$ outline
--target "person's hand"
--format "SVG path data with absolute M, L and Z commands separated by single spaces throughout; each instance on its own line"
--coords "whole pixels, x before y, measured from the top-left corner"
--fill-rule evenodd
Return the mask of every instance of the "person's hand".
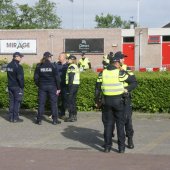
M 58 90 L 57 89 L 56 94 L 58 97 L 59 95 L 61 91 L 62 90 Z
M 124 93 L 128 93 L 128 90 L 126 89 L 124 89 Z
M 95 107 L 98 109 L 100 109 L 102 105 L 102 102 L 98 100 L 97 102 L 96 100 Z

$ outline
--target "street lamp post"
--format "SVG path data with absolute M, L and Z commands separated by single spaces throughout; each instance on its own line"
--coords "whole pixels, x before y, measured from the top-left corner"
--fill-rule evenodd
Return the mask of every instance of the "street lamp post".
M 139 33 L 139 48 L 138 46 L 139 50 L 139 71 L 141 66 L 141 60 L 142 50 L 141 46 L 142 48 L 141 44 L 141 40 L 142 30 L 140 30 Z
M 54 36 L 55 35 L 51 34 L 49 36 L 51 40 L 51 52 L 53 55 L 53 40 Z M 52 59 L 53 61 L 53 57 L 52 55 Z
M 137 27 L 141 26 L 140 25 L 140 0 L 137 0 Z
M 83 1 L 83 28 L 85 28 L 85 7 L 84 0 Z

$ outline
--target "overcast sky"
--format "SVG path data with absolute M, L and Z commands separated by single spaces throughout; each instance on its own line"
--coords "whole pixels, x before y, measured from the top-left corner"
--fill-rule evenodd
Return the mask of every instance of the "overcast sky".
M 105 15 L 109 14 L 121 16 L 122 20 L 130 20 L 133 16 L 133 20 L 137 22 L 138 10 L 138 0 L 73 0 L 73 4 L 70 0 L 48 0 L 55 2 L 57 7 L 57 12 L 56 10 L 57 15 L 61 18 L 62 22 L 62 28 L 72 28 L 76 29 L 87 28 L 93 28 L 97 25 L 96 24 L 94 20 L 96 15 L 100 15 L 102 13 Z M 139 11 L 139 22 L 141 27 L 145 27 L 154 28 L 161 27 L 165 25 L 170 22 L 170 0 L 140 0 Z M 15 0 L 12 2 L 22 4 L 27 3 L 31 6 L 32 6 L 39 0 Z

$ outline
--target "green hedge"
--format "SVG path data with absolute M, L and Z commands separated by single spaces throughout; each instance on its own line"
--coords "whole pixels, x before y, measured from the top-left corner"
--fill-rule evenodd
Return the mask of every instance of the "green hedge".
M 135 90 L 134 91 L 132 95 L 133 95 L 133 106 L 134 110 L 136 110 L 146 112 L 160 112 L 158 113 L 165 112 L 169 112 L 170 114 L 170 72 L 146 72 L 144 73 L 135 73 L 137 78 L 138 84 L 138 88 Z
M 133 109 L 137 111 L 148 112 L 170 112 L 170 72 L 152 72 L 140 73 L 136 72 L 135 74 L 137 78 L 138 83 L 138 87 L 132 94 Z M 81 73 L 81 84 L 79 88 L 77 99 L 77 104 L 79 112 L 80 111 L 89 111 L 94 109 L 94 91 L 97 74 L 89 71 L 90 72 Z M 33 74 L 28 74 L 28 72 L 25 76 L 25 81 L 24 100 L 22 104 L 22 108 L 30 109 L 37 108 L 37 88 L 34 84 L 33 79 Z M 8 106 L 8 93 L 5 91 L 6 87 L 6 73 L 1 73 L 0 76 L 0 108 L 7 108 Z

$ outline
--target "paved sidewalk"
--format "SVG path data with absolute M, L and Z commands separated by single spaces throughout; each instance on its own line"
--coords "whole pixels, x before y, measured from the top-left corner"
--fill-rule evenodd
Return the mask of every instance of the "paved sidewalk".
M 87 169 L 89 170 L 102 169 L 110 170 L 117 169 L 115 170 L 126 168 L 126 170 L 161 170 L 169 170 L 170 164 L 170 114 L 165 117 L 161 116 L 145 116 L 135 115 L 133 121 L 135 132 L 134 142 L 135 144 L 135 150 L 126 149 L 126 154 L 117 154 L 117 141 L 115 136 L 113 139 L 113 147 L 111 152 L 107 154 L 102 152 L 103 138 L 103 126 L 101 120 L 101 113 L 94 112 L 86 113 L 79 113 L 77 122 L 71 123 L 62 122 L 62 124 L 55 126 L 51 124 L 51 120 L 46 115 L 45 119 L 40 126 L 33 123 L 35 115 L 35 113 L 28 112 L 21 116 L 24 121 L 21 123 L 11 123 L 6 120 L 7 116 L 1 113 L 0 122 L 0 157 L 1 155 L 0 164 L 0 170 L 18 170 L 22 169 L 41 170 L 53 169 L 62 170 L 83 170 Z

